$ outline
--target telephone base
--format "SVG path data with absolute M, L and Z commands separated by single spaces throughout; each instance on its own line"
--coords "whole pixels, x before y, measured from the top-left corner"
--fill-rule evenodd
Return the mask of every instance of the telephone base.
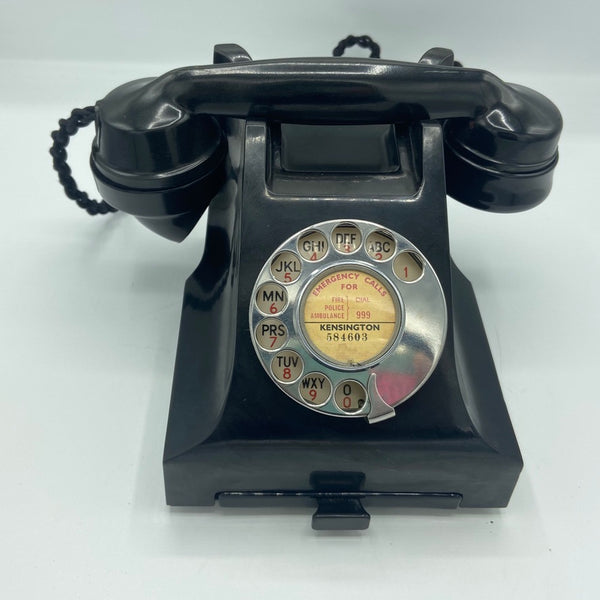
M 213 505 L 216 500 L 253 503 L 259 501 L 290 502 L 301 498 L 314 504 L 324 493 L 332 503 L 323 506 L 316 525 L 365 523 L 355 499 L 427 506 L 437 501 L 463 507 L 504 507 L 508 502 L 522 467 L 521 457 L 504 401 L 472 287 L 450 259 L 445 195 L 442 126 L 427 121 L 414 128 L 394 130 L 400 165 L 397 172 L 339 178 L 333 175 L 312 176 L 279 168 L 278 131 L 262 122 L 232 125 L 230 149 L 239 173 L 211 204 L 203 260 L 186 283 L 163 464 L 167 504 L 175 506 Z M 398 231 L 426 256 L 441 285 L 447 309 L 447 333 L 437 365 L 423 386 L 404 402 L 394 405 L 394 417 L 370 423 L 365 417 L 343 418 L 322 414 L 287 396 L 261 365 L 253 343 L 248 318 L 258 276 L 278 244 L 319 221 L 372 221 L 374 216 L 382 230 Z M 386 200 L 373 199 L 376 193 Z

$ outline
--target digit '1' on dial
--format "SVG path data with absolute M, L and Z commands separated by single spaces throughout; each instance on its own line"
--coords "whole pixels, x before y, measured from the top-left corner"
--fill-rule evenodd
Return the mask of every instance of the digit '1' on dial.
M 396 276 L 404 282 L 411 283 L 420 279 L 423 274 L 423 263 L 419 257 L 414 252 L 404 251 L 397 255 L 393 262 L 393 270 Z

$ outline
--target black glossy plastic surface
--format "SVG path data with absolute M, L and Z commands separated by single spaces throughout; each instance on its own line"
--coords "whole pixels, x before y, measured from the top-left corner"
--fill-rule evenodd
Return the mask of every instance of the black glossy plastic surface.
M 404 131 L 416 141 L 397 140 L 408 152 L 398 173 L 341 177 L 335 180 L 296 173 L 303 194 L 273 193 L 279 173 L 272 168 L 275 154 L 265 123 L 230 121 L 231 180 L 210 205 L 205 257 L 186 285 L 164 461 L 167 502 L 173 505 L 210 505 L 219 497 L 225 502 L 251 505 L 258 501 L 315 501 L 319 493 L 342 494 L 339 481 L 346 481 L 344 491 L 364 502 L 377 498 L 402 506 L 409 500 L 417 506 L 506 506 L 523 465 L 502 397 L 471 287 L 449 261 L 443 168 L 442 128 L 433 122 L 415 126 L 418 131 Z M 247 317 L 251 290 L 261 266 L 279 242 L 305 226 L 329 218 L 374 220 L 407 236 L 427 255 L 442 283 L 449 304 L 450 330 L 440 364 L 424 388 L 397 409 L 397 417 L 370 426 L 366 421 L 330 418 L 302 408 L 279 391 L 261 368 L 250 340 Z M 417 191 L 404 196 L 396 193 L 408 171 L 418 182 Z M 384 199 L 375 202 L 367 191 L 375 179 Z M 320 472 L 338 472 L 338 479 L 317 477 Z M 345 478 L 348 473 L 361 474 L 357 479 Z
M 356 125 L 350 126 L 281 124 L 281 168 L 285 171 L 310 173 L 384 173 L 398 171 L 399 165 L 395 128 L 391 125 Z
M 221 181 L 225 149 L 223 136 L 215 116 L 265 120 L 285 124 L 341 125 L 360 124 L 405 124 L 430 119 L 446 120 L 447 155 L 456 168 L 449 172 L 448 192 L 460 201 L 483 209 L 503 212 L 527 209 L 542 201 L 550 191 L 551 175 L 557 161 L 557 146 L 562 124 L 560 113 L 548 99 L 525 87 L 505 83 L 487 71 L 459 67 L 449 49 L 433 48 L 417 63 L 363 59 L 331 58 L 252 61 L 243 48 L 229 44 L 215 48 L 215 64 L 177 69 L 157 78 L 134 81 L 117 88 L 97 104 L 97 132 L 92 154 L 92 166 L 105 200 L 114 207 L 136 215 L 155 231 L 173 239 L 182 239 L 200 217 Z M 144 203 L 159 203 L 169 216 L 157 221 L 152 208 L 146 209 Z M 194 184 L 201 194 L 179 193 L 180 188 Z M 291 170 L 303 170 L 303 159 L 298 152 L 299 165 L 291 165 Z M 283 146 L 283 168 L 289 161 Z
M 167 503 L 174 505 L 233 505 L 278 502 L 318 504 L 312 526 L 326 529 L 367 527 L 370 518 L 362 505 L 501 507 L 507 505 L 523 464 L 504 402 L 471 286 L 450 260 L 446 210 L 446 191 L 461 201 L 481 209 L 504 212 L 528 209 L 542 201 L 550 191 L 562 123 L 560 113 L 548 99 L 522 86 L 505 83 L 486 71 L 462 68 L 449 49 L 432 48 L 417 63 L 339 58 L 252 61 L 244 48 L 229 44 L 215 47 L 214 65 L 177 69 L 155 79 L 139 80 L 119 87 L 97 104 L 97 132 L 90 162 L 98 185 L 108 204 L 132 214 L 153 231 L 176 241 L 184 238 L 210 204 L 204 257 L 186 284 L 164 457 Z M 439 277 L 448 304 L 448 335 L 439 365 L 427 383 L 388 420 L 369 425 L 366 420 L 332 418 L 310 411 L 287 398 L 264 373 L 252 346 L 247 318 L 251 291 L 265 260 L 283 240 L 316 222 L 333 219 L 374 221 L 405 236 L 425 254 Z
M 312 518 L 312 528 L 316 530 L 363 530 L 368 528 L 370 521 L 370 515 L 365 510 L 359 498 L 353 497 L 346 498 L 338 496 L 331 497 L 320 497 L 317 499 L 318 507 Z

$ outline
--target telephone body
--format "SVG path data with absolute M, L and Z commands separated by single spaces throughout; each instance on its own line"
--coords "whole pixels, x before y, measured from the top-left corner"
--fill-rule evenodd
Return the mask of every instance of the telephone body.
M 298 503 L 318 506 L 312 520 L 315 529 L 361 529 L 369 525 L 368 507 L 382 505 L 449 508 L 506 506 L 522 469 L 522 459 L 508 415 L 471 285 L 454 264 L 449 255 L 446 194 L 480 209 L 505 213 L 532 208 L 549 194 L 561 127 L 560 113 L 548 99 L 525 87 L 505 83 L 488 72 L 460 67 L 449 50 L 433 48 L 418 63 L 342 58 L 253 61 L 244 49 L 233 44 L 215 46 L 214 65 L 175 70 L 159 78 L 134 81 L 117 88 L 97 103 L 91 165 L 98 187 L 108 205 L 132 214 L 149 229 L 177 242 L 185 237 L 209 207 L 204 256 L 186 283 L 164 454 L 166 496 L 168 505 L 240 505 Z

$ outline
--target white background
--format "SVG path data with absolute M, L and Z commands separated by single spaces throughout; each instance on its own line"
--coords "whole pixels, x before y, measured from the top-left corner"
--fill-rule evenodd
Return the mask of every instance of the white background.
M 596 598 L 599 500 L 597 431 L 600 421 L 598 403 L 599 257 L 597 236 L 600 220 L 598 10 L 593 2 L 325 2 L 167 2 L 79 1 L 32 2 L 0 0 L 0 168 L 2 172 L 0 218 L 0 578 L 3 598 L 292 598 L 309 597 L 518 598 Z M 508 510 L 376 511 L 368 532 L 313 533 L 308 510 L 171 509 L 164 505 L 161 460 L 183 284 L 201 257 L 203 241 L 201 226 L 180 246 L 158 238 L 125 215 L 91 218 L 64 197 L 51 168 L 49 130 L 74 107 L 91 104 L 121 82 L 184 65 L 210 63 L 214 43 L 237 42 L 255 58 L 326 55 L 347 33 L 369 33 L 381 44 L 383 58 L 415 60 L 430 46 L 449 46 L 465 65 L 489 69 L 504 79 L 534 87 L 555 101 L 566 121 L 551 198 L 535 210 L 517 215 L 484 214 L 449 200 L 452 256 L 474 284 L 504 393 L 526 463 Z M 87 164 L 92 131 L 84 131 L 70 146 L 74 171 L 82 187 L 94 191 Z

